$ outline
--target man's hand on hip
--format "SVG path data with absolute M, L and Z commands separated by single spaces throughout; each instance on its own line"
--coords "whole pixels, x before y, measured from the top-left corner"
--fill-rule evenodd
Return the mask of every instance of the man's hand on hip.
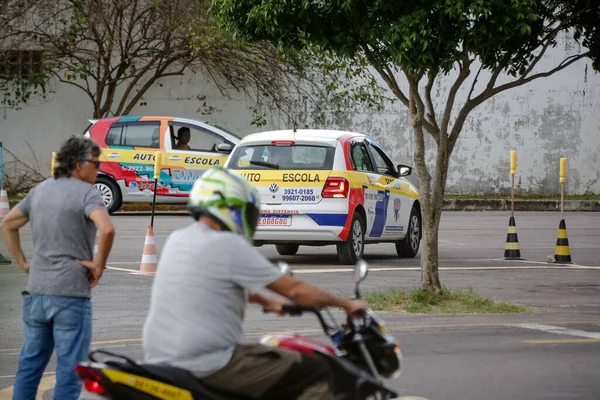
M 24 262 L 24 263 L 19 265 L 22 270 L 23 270 L 27 275 L 29 272 L 30 267 L 29 262 Z
M 88 269 L 90 273 L 88 280 L 92 288 L 96 286 L 102 275 L 104 271 L 104 266 L 91 261 L 76 260 L 79 264 Z

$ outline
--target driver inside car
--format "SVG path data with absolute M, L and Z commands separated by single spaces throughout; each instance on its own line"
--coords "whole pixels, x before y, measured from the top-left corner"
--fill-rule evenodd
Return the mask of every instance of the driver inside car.
M 191 224 L 171 233 L 164 246 L 152 288 L 149 314 L 144 324 L 143 337 L 144 361 L 148 363 L 162 363 L 186 369 L 207 386 L 228 393 L 264 399 L 333 399 L 333 376 L 327 361 L 321 357 L 255 343 L 244 343 L 243 322 L 247 303 L 257 303 L 266 311 L 282 314 L 282 305 L 290 301 L 302 306 L 318 307 L 327 306 L 342 308 L 350 317 L 368 308 L 364 300 L 351 300 L 334 296 L 314 286 L 284 274 L 251 244 L 259 216 L 259 196 L 257 190 L 241 176 L 219 167 L 209 170 L 195 181 L 189 196 L 188 208 L 194 220 Z M 265 288 L 281 296 L 260 294 Z

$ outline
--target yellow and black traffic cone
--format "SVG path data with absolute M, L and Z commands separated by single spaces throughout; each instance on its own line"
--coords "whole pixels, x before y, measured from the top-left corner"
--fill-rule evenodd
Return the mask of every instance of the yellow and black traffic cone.
M 558 235 L 556 244 L 555 255 L 555 262 L 562 264 L 572 264 L 568 239 L 565 220 L 561 219 L 559 226 Z
M 509 222 L 507 237 L 505 246 L 504 259 L 507 260 L 522 260 L 519 246 L 516 226 L 514 217 L 511 215 Z

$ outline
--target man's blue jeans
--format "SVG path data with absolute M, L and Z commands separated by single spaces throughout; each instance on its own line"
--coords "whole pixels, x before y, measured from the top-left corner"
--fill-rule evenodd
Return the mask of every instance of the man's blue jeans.
M 24 294 L 23 299 L 22 319 L 25 325 L 25 339 L 21 350 L 18 368 L 14 385 L 13 400 L 34 400 L 43 373 L 54 350 L 57 355 L 56 378 L 56 385 L 54 391 L 54 399 L 67 400 L 79 398 L 82 387 L 81 381 L 74 372 L 74 367 L 80 362 L 86 359 L 88 354 L 91 340 L 92 324 L 92 314 L 91 299 L 85 298 L 28 294 Z

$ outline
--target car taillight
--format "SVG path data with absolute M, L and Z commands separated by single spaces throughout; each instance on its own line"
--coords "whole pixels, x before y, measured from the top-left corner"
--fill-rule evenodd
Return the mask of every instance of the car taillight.
M 295 143 L 295 141 L 291 140 L 274 140 L 276 141 L 272 141 L 271 144 L 276 145 L 294 145 Z
M 105 389 L 100 383 L 101 377 L 93 368 L 86 366 L 78 365 L 75 367 L 75 371 L 82 381 L 85 388 L 88 392 L 95 394 L 101 395 L 105 393 Z
M 321 194 L 323 198 L 346 198 L 348 194 L 349 188 L 349 183 L 345 178 L 341 177 L 329 177 L 326 181 L 323 189 Z

